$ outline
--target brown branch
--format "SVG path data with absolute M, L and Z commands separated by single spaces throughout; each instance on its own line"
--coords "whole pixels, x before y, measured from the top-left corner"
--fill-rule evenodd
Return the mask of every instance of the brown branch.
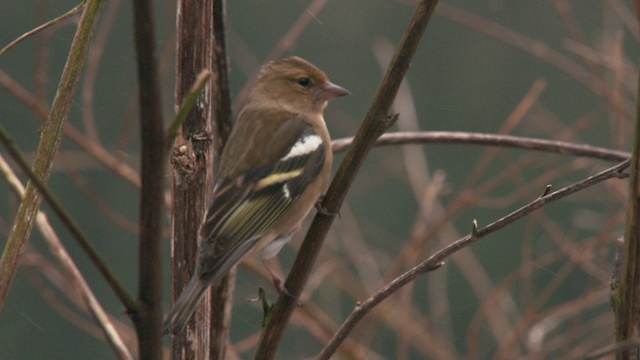
M 436 269 L 443 265 L 443 261 L 460 250 L 499 230 L 548 204 L 606 180 L 613 178 L 622 178 L 628 175 L 621 173 L 630 165 L 628 159 L 610 168 L 595 175 L 544 196 L 540 197 L 485 227 L 478 229 L 475 219 L 472 223 L 472 230 L 470 234 L 452 243 L 434 254 L 416 266 L 395 279 L 364 301 L 358 304 L 355 309 L 344 322 L 338 331 L 320 353 L 317 359 L 329 359 L 335 352 L 340 344 L 349 334 L 360 320 L 377 305 L 396 291 L 422 274 Z
M 389 128 L 397 118 L 388 114 L 399 87 L 437 3 L 437 0 L 425 0 L 419 2 L 380 86 L 347 154 L 344 159 L 322 202 L 322 207 L 333 213 L 338 212 L 347 192 L 364 160 L 374 144 L 376 139 Z M 266 325 L 254 357 L 254 359 L 273 359 L 284 331 L 296 305 L 296 300 L 302 291 L 324 240 L 333 221 L 333 217 L 318 213 L 311 226 L 285 283 L 288 294 L 281 294 L 274 307 L 271 319 Z
M 140 199 L 140 226 L 138 304 L 137 311 L 131 315 L 137 333 L 139 359 L 160 359 L 162 355 L 161 326 L 162 320 L 162 228 L 165 154 L 163 120 L 156 53 L 152 2 L 148 0 L 135 0 L 133 4 L 134 32 L 137 66 L 140 132 L 141 138 L 141 173 L 142 183 Z
M 179 296 L 191 277 L 196 261 L 198 232 L 205 210 L 208 205 L 213 182 L 213 169 L 214 151 L 211 139 L 212 125 L 211 93 L 213 81 L 208 81 L 197 102 L 180 128 L 171 157 L 172 171 L 172 240 L 171 295 L 172 303 Z M 177 4 L 177 39 L 176 62 L 175 104 L 179 109 L 187 99 L 189 92 L 197 78 L 205 69 L 212 72 L 213 58 L 213 0 L 199 1 L 179 0 Z M 192 320 L 182 334 L 171 336 L 171 359 L 208 359 L 211 347 L 211 298 L 206 295 L 200 303 Z
M 229 67 L 227 59 L 226 36 L 226 0 L 214 0 L 213 7 L 213 35 L 214 43 L 213 48 L 215 83 L 212 90 L 213 98 L 212 102 L 215 106 L 214 121 L 214 134 L 216 150 L 220 154 L 233 127 L 231 115 L 231 100 L 229 82 Z
M 212 22 L 213 34 L 213 46 L 212 50 L 213 64 L 213 71 L 216 76 L 211 91 L 212 95 L 211 104 L 214 108 L 214 117 L 212 123 L 215 149 L 218 155 L 222 152 L 232 129 L 230 88 L 229 81 L 229 66 L 227 60 L 226 33 L 226 0 L 213 0 Z M 214 360 L 222 360 L 227 358 L 227 346 L 230 328 L 236 277 L 236 271 L 235 266 L 231 271 L 223 276 L 221 280 L 216 282 L 211 288 L 210 306 L 211 310 L 210 319 L 210 340 L 209 357 Z
M 640 320 L 640 92 L 636 96 L 636 108 L 634 132 L 634 140 L 631 163 L 628 198 L 626 211 L 625 226 L 624 249 L 622 257 L 622 268 L 619 277 L 620 281 L 613 286 L 611 296 L 615 319 L 615 326 L 616 342 L 624 342 L 637 335 Z M 616 359 L 622 360 L 638 356 L 639 352 L 638 348 L 632 349 L 626 348 L 616 354 Z M 640 3 L 636 0 L 634 4 L 636 15 L 640 21 Z M 640 75 L 638 75 L 636 88 L 640 91 Z
M 540 139 L 507 135 L 501 135 L 478 133 L 440 131 L 442 132 L 397 132 L 384 134 L 376 141 L 375 146 L 407 145 L 412 144 L 449 144 L 472 145 L 486 145 L 516 148 L 595 158 L 612 161 L 621 161 L 629 158 L 630 153 L 622 151 L 603 148 L 582 144 L 574 144 L 560 141 Z M 332 141 L 332 149 L 334 153 L 342 152 L 349 148 L 355 138 L 345 138 Z

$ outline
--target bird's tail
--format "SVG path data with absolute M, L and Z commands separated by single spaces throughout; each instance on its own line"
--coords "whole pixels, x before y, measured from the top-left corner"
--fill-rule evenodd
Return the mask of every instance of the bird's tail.
M 165 317 L 163 323 L 163 334 L 178 334 L 183 331 L 194 312 L 199 301 L 208 287 L 201 279 L 199 279 L 197 275 L 194 275 L 187 286 L 183 291 L 174 305 L 168 312 Z

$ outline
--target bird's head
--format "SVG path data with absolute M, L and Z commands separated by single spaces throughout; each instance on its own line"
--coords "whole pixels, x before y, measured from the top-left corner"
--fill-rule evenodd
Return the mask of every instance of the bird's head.
M 299 57 L 291 57 L 283 60 L 270 62 L 262 68 L 257 84 L 253 91 L 252 97 L 274 100 L 281 106 L 297 112 L 321 112 L 327 106 L 327 101 L 332 99 L 350 94 L 348 90 L 330 82 L 326 74 L 314 65 Z

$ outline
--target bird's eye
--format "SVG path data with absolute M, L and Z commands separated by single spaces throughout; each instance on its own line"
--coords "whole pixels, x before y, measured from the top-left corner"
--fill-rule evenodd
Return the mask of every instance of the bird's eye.
M 305 87 L 309 86 L 311 82 L 309 78 L 305 77 L 302 77 L 297 79 L 297 83 L 303 87 Z

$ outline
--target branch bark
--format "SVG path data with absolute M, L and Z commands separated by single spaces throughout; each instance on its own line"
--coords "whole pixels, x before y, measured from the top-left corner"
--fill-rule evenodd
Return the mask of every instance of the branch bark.
M 634 134 L 634 141 L 631 160 L 628 200 L 625 223 L 624 250 L 622 256 L 622 265 L 621 274 L 615 274 L 612 283 L 612 290 L 611 299 L 614 311 L 616 330 L 616 342 L 620 343 L 631 339 L 637 334 L 640 321 L 640 92 L 636 96 L 636 108 Z M 622 360 L 638 357 L 639 351 L 636 346 L 635 348 L 624 348 L 616 353 L 616 359 Z M 636 6 L 636 14 L 640 21 L 640 9 Z M 640 75 L 638 76 L 638 91 L 640 91 Z M 614 280 L 619 279 L 619 283 Z M 633 4 L 638 5 L 637 1 Z
M 486 145 L 524 149 L 594 158 L 612 161 L 623 161 L 632 155 L 628 152 L 604 148 L 583 144 L 576 144 L 567 142 L 533 138 L 508 135 L 501 135 L 481 133 L 438 131 L 431 132 L 395 132 L 384 134 L 376 141 L 375 146 L 387 146 L 421 144 L 448 144 L 471 145 Z M 332 151 L 336 153 L 347 150 L 355 138 L 343 138 L 332 141 Z
M 172 234 L 172 276 L 171 293 L 172 303 L 176 300 L 192 276 L 196 260 L 198 232 L 205 210 L 208 205 L 213 182 L 213 162 L 214 154 L 211 136 L 212 131 L 211 118 L 211 83 L 208 82 L 192 110 L 180 128 L 171 157 L 172 171 Z M 199 1 L 179 0 L 177 6 L 177 45 L 175 107 L 179 109 L 188 95 L 192 85 L 203 70 L 212 70 L 213 23 L 212 25 L 213 0 Z M 182 334 L 172 337 L 171 352 L 171 359 L 207 359 L 210 347 L 210 332 L 211 304 L 209 296 L 205 296 L 199 306 L 193 319 Z
M 139 359 L 162 359 L 161 325 L 162 319 L 162 253 L 161 249 L 164 181 L 165 150 L 161 100 L 157 65 L 152 7 L 150 0 L 135 0 L 133 6 L 135 43 L 137 63 L 141 147 L 141 173 L 142 183 L 140 201 L 140 228 L 138 306 L 132 317 L 137 332 Z
M 212 85 L 212 103 L 215 109 L 213 126 L 214 134 L 214 145 L 218 155 L 222 152 L 232 128 L 230 91 L 229 84 L 229 72 L 227 58 L 225 24 L 226 18 L 226 0 L 214 0 L 212 17 L 213 25 L 213 55 L 214 64 L 213 71 L 216 79 Z M 222 360 L 226 359 L 227 344 L 230 330 L 235 282 L 236 268 L 234 267 L 219 281 L 211 287 L 211 291 L 210 343 L 209 354 L 211 360 Z

